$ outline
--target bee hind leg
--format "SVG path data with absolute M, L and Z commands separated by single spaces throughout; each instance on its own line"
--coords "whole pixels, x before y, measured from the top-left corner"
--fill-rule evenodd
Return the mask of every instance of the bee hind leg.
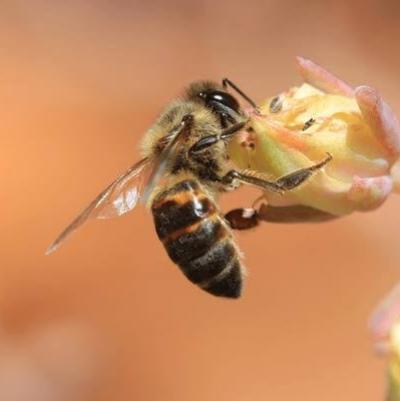
M 254 208 L 240 208 L 234 209 L 225 214 L 225 219 L 231 228 L 237 230 L 245 230 L 255 228 L 262 222 L 275 223 L 316 223 L 330 221 L 339 217 L 315 208 L 303 205 L 297 205 L 281 207 L 276 207 L 263 203 L 259 209 Z
M 225 214 L 224 218 L 229 224 L 230 228 L 238 230 L 245 230 L 254 228 L 258 226 L 261 220 L 257 210 L 253 208 L 238 208 L 232 210 Z
M 340 217 L 329 213 L 312 207 L 303 205 L 298 205 L 279 207 L 268 205 L 264 203 L 260 207 L 257 212 L 259 221 L 264 221 L 272 223 L 315 223 L 329 221 Z

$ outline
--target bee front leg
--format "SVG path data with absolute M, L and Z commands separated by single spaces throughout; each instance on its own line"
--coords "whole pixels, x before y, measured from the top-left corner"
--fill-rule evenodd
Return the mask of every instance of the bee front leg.
M 277 181 L 269 181 L 263 178 L 263 176 L 257 172 L 249 170 L 244 170 L 244 172 L 240 172 L 235 170 L 230 170 L 227 174 L 220 178 L 220 182 L 225 185 L 230 186 L 234 186 L 234 184 L 238 182 L 257 187 L 264 190 L 268 190 L 276 192 L 283 192 L 284 189 L 281 184 L 277 183 Z
M 195 144 L 190 147 L 189 152 L 189 156 L 193 156 L 201 152 L 209 147 L 214 145 L 220 141 L 228 140 L 231 137 L 236 134 L 245 127 L 247 121 L 243 121 L 245 122 L 240 122 L 235 124 L 225 129 L 219 134 L 206 136 L 198 140 Z
M 301 184 L 309 178 L 315 172 L 323 168 L 326 164 L 332 160 L 332 155 L 327 152 L 327 157 L 320 162 L 305 168 L 300 169 L 293 172 L 282 177 L 275 181 L 283 190 L 290 190 L 295 188 Z

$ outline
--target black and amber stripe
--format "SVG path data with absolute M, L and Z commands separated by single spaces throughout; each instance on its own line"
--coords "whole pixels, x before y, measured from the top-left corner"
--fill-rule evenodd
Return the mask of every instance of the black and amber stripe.
M 204 192 L 196 181 L 190 180 L 184 180 L 167 190 L 159 194 L 153 201 L 152 210 L 156 231 L 160 239 L 163 243 L 172 261 L 178 265 L 189 280 L 196 284 L 206 291 L 214 295 L 235 298 L 240 296 L 242 284 L 242 269 L 237 251 L 235 247 L 229 230 L 218 212 L 214 203 Z

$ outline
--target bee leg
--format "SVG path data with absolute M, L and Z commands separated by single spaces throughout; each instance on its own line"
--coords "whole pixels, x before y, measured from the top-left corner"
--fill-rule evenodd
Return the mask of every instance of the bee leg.
M 340 217 L 312 207 L 303 205 L 298 205 L 279 207 L 273 206 L 263 203 L 258 210 L 253 206 L 252 208 L 240 208 L 234 209 L 225 214 L 224 218 L 232 229 L 241 230 L 251 229 L 258 226 L 260 222 L 277 223 L 291 223 L 315 223 L 331 221 Z
M 322 161 L 308 167 L 300 169 L 279 178 L 276 182 L 283 190 L 290 190 L 295 188 L 301 184 L 305 181 L 315 172 L 319 170 L 332 160 L 332 155 L 327 152 L 327 157 Z
M 279 207 L 268 205 L 263 203 L 257 212 L 257 214 L 259 221 L 266 221 L 272 223 L 312 223 L 329 221 L 339 217 L 315 208 L 303 205 L 298 205 Z
M 259 215 L 256 209 L 252 208 L 238 208 L 232 210 L 225 214 L 224 218 L 232 229 L 241 230 L 245 230 L 253 228 L 259 225 L 260 219 Z
M 195 143 L 189 150 L 189 155 L 192 156 L 217 143 L 222 140 L 226 140 L 237 133 L 244 128 L 247 122 L 239 122 L 223 130 L 221 134 L 215 135 L 210 135 L 202 138 Z
M 235 170 L 231 170 L 224 176 L 220 178 L 220 182 L 228 186 L 234 186 L 235 182 L 238 182 L 250 185 L 255 186 L 264 190 L 268 190 L 282 193 L 285 190 L 275 181 L 269 181 L 263 178 L 260 178 L 260 176 L 257 172 L 248 170 L 244 173 Z
M 333 157 L 329 154 L 324 160 L 309 167 L 297 170 L 294 172 L 286 175 L 274 181 L 270 181 L 264 178 L 262 174 L 256 171 L 248 170 L 241 172 L 234 170 L 229 171 L 229 172 L 219 180 L 224 184 L 231 185 L 236 181 L 246 184 L 258 187 L 264 190 L 268 190 L 282 193 L 295 188 L 300 185 L 309 178 L 312 174 L 320 169 L 328 163 Z

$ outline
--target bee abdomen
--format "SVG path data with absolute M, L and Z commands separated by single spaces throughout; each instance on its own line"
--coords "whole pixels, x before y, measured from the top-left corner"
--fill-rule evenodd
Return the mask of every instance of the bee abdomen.
M 186 262 L 180 265 L 181 269 L 189 280 L 198 285 L 203 289 L 214 295 L 234 298 L 238 298 L 241 294 L 242 280 L 242 268 L 235 248 L 230 239 L 215 244 L 204 255 Z
M 236 298 L 240 296 L 242 284 L 242 269 L 237 252 L 228 228 L 218 213 L 214 203 L 201 191 L 197 183 L 193 181 L 183 181 L 172 188 L 160 194 L 153 203 L 152 209 L 156 230 L 170 257 L 181 269 L 188 279 L 205 290 L 215 295 Z

